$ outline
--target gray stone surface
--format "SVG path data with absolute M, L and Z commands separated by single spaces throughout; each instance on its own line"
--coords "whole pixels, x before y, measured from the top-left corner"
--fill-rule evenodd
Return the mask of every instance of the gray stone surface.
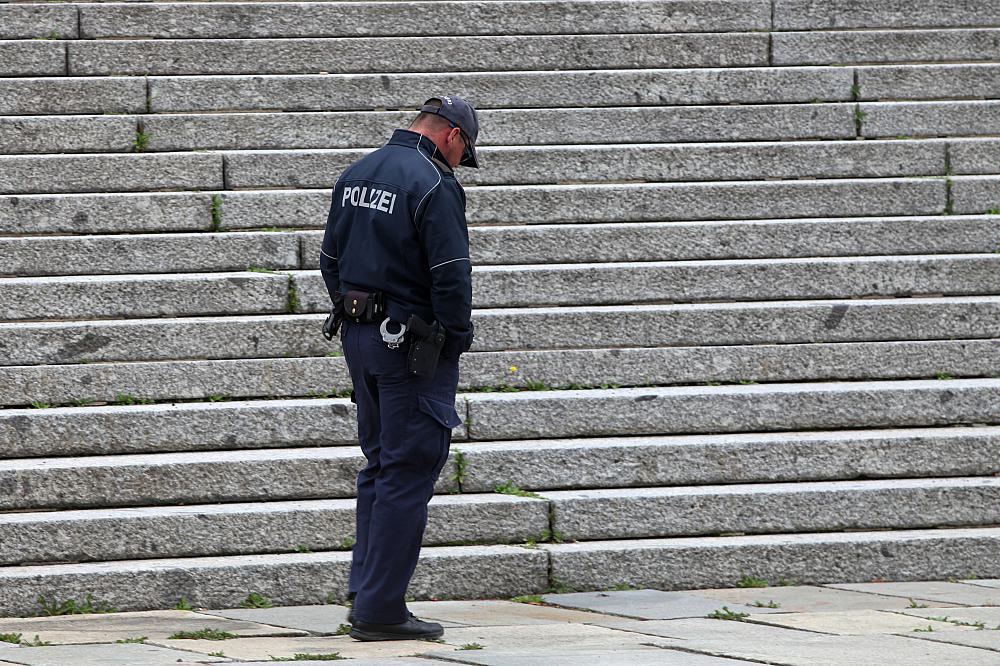
M 986 655 L 985 659 L 995 659 L 996 655 L 1000 650 L 1000 631 L 996 631 L 994 626 L 993 631 L 970 631 L 963 627 L 953 627 L 955 628 L 940 631 L 936 630 L 932 633 L 911 634 L 925 640 L 943 643 L 979 648 L 983 648 L 980 652 Z
M 749 623 L 708 619 L 684 619 L 658 622 L 634 622 L 627 628 L 644 634 L 678 639 L 685 649 L 732 658 L 744 658 L 760 663 L 774 663 L 790 666 L 841 666 L 845 664 L 860 666 L 883 666 L 888 654 L 893 661 L 931 666 L 935 664 L 954 663 L 988 666 L 996 661 L 993 655 L 983 650 L 925 642 L 906 637 L 889 635 L 861 636 L 833 636 Z
M 984 426 L 913 429 L 672 436 L 559 439 L 455 444 L 452 449 L 462 451 L 468 463 L 462 485 L 464 492 L 489 492 L 499 483 L 515 480 L 521 487 L 530 489 L 591 488 L 800 481 L 869 478 L 939 476 L 973 476 L 1000 472 L 1000 428 Z M 878 597 L 881 607 L 898 607 L 891 597 Z M 574 469 L 572 477 L 565 474 L 565 469 Z
M 150 193 L 146 194 L 44 195 L 0 196 L 0 226 L 13 234 L 60 233 L 82 234 L 91 233 L 119 233 L 161 231 L 208 231 L 212 224 L 211 195 L 199 193 Z
M 596 68 L 728 67 L 766 64 L 768 41 L 765 33 L 693 33 L 652 35 L 583 35 L 476 37 L 420 37 L 420 50 L 409 48 L 414 38 L 390 37 L 371 39 L 235 39 L 206 42 L 190 40 L 101 40 L 74 42 L 69 47 L 69 73 L 76 76 L 116 74 L 135 75 L 330 73 L 403 72 L 508 71 Z M 513 49 L 519 54 L 516 60 L 508 56 Z M 22 74 L 36 74 L 26 66 Z
M 972 29 L 930 30 L 868 30 L 850 31 L 772 32 L 773 65 L 821 64 L 853 64 L 954 61 L 961 60 L 981 61 L 995 59 L 998 53 L 997 39 L 1000 29 Z
M 822 300 L 801 302 L 721 303 L 624 306 L 597 306 L 492 310 L 478 310 L 473 314 L 478 333 L 472 351 L 594 348 L 594 331 L 600 331 L 603 348 L 871 341 L 995 338 L 1000 298 L 992 296 L 972 297 Z M 44 322 L 0 323 L 0 359 L 7 364 L 71 363 L 128 360 L 215 359 L 322 356 L 338 349 L 318 334 L 324 315 L 312 315 L 249 316 L 77 322 Z
M 327 219 L 331 203 L 332 184 L 336 182 L 336 175 L 332 174 L 331 187 L 320 190 L 289 190 L 234 192 L 229 191 L 221 193 L 221 226 L 222 230 L 256 229 L 272 227 L 290 228 L 315 227 L 323 228 Z
M 613 223 L 545 225 L 474 226 L 469 229 L 471 258 L 475 266 L 500 265 L 514 261 L 520 264 L 650 261 L 749 258 L 973 253 L 988 249 L 1000 235 L 1000 215 L 921 217 L 771 220 L 757 221 Z M 323 231 L 301 231 L 303 269 L 318 269 Z M 959 193 L 972 186 L 971 179 L 953 178 L 952 198 L 959 204 Z M 982 187 L 988 187 L 1000 179 L 983 179 Z M 999 192 L 995 201 L 1000 209 Z
M 275 660 L 300 662 L 296 655 L 322 655 L 316 663 L 326 666 L 332 661 L 357 657 L 372 657 L 388 659 L 401 656 L 414 656 L 432 648 L 444 651 L 448 646 L 430 645 L 427 641 L 417 640 L 366 642 L 356 641 L 347 636 L 305 636 L 307 637 L 229 639 L 222 645 L 225 649 L 225 655 L 242 663 L 246 660 L 258 660 L 271 659 L 273 664 Z M 192 640 L 180 639 L 159 642 L 162 646 L 190 650 L 206 654 L 216 651 L 220 646 L 218 641 L 202 639 Z M 333 654 L 338 658 L 326 656 Z
M 1000 124 L 1000 103 L 987 101 L 951 101 L 947 102 L 919 102 L 863 103 L 860 107 L 865 116 L 861 122 L 861 133 L 866 137 L 919 136 L 956 136 L 995 135 Z
M 136 122 L 134 118 L 123 116 L 73 116 L 53 117 L 31 116 L 27 117 L 0 117 L 0 153 L 7 155 L 39 153 L 116 152 L 131 152 L 136 138 Z M 49 159 L 43 165 L 38 161 L 46 158 L 12 160 L 4 158 L 2 170 L 6 177 L 0 183 L 0 187 L 10 187 L 12 182 L 19 183 L 18 176 L 33 178 L 40 181 L 40 186 L 58 188 L 58 180 L 54 183 L 52 177 L 66 178 L 69 174 L 55 166 L 56 173 L 49 173 L 54 163 Z M 48 192 L 48 189 L 32 189 L 26 191 Z M 19 166 L 28 173 L 18 174 Z M 111 177 L 122 177 L 121 171 Z M 38 165 L 32 171 L 28 165 Z M 68 173 L 74 173 L 78 167 L 74 167 Z
M 146 109 L 146 83 L 144 79 L 112 77 L 104 78 L 95 77 L 91 78 L 32 78 L 0 80 L 0 115 L 26 115 L 124 113 L 144 113 Z
M 17 565 L 25 562 L 98 561 L 170 557 L 188 557 L 293 552 L 303 547 L 311 551 L 342 550 L 346 541 L 355 537 L 355 499 L 338 499 L 274 501 L 269 495 L 293 496 L 302 491 L 304 482 L 280 490 L 273 481 L 270 489 L 254 503 L 188 504 L 181 488 L 175 486 L 173 499 L 186 502 L 184 506 L 150 507 L 12 513 L 0 516 L 5 538 L 0 547 L 0 564 Z M 428 522 L 423 545 L 520 542 L 539 537 L 548 527 L 548 503 L 533 499 L 493 494 L 487 495 L 446 495 L 433 498 L 428 508 Z M 227 501 L 226 490 L 233 485 L 229 482 L 215 492 L 212 500 Z M 117 478 L 107 478 L 116 487 L 129 482 L 134 470 Z M 191 486 L 200 474 L 197 465 L 187 465 L 187 471 L 192 477 Z M 280 475 L 286 483 L 294 469 Z
M 300 75 L 225 75 L 206 77 L 167 76 L 149 79 L 153 112 L 238 110 L 337 111 L 409 108 L 416 109 L 428 90 L 448 90 L 475 102 L 478 109 L 552 107 L 618 107 L 626 101 L 635 106 L 685 104 L 760 103 L 810 102 L 814 100 L 850 101 L 852 81 L 851 70 L 820 67 L 775 68 L 759 67 L 751 68 L 727 68 L 448 73 L 434 74 L 409 73 Z
M 752 612 L 748 620 L 768 625 L 835 635 L 864 635 L 897 633 L 902 635 L 916 631 L 931 631 L 935 632 L 959 629 L 955 624 L 931 619 L 916 618 L 900 614 L 870 609 L 864 610 L 822 612 L 770 614 L 764 615 Z M 964 631 L 975 630 L 970 627 L 963 627 Z
M 194 606 L 223 608 L 238 606 L 252 589 L 278 606 L 328 602 L 345 597 L 350 559 L 349 552 L 326 552 L 198 558 L 142 560 L 79 564 L 6 567 L 0 572 L 0 614 L 25 615 L 38 612 L 36 599 L 39 594 L 80 599 L 98 589 L 96 597 L 123 611 L 173 606 L 183 596 Z M 547 586 L 547 557 L 543 551 L 503 545 L 495 546 L 439 547 L 424 548 L 407 593 L 416 598 L 484 597 L 488 595 L 509 596 L 539 592 Z
M 991 218 L 1000 219 L 1000 177 L 973 177 L 959 177 L 953 178 L 952 192 L 953 210 L 957 213 L 963 213 L 974 211 L 992 212 Z M 985 242 L 980 246 L 985 250 L 1000 251 L 1000 241 L 995 237 Z
M 143 317 L 284 312 L 288 310 L 288 277 L 282 274 L 269 274 L 245 271 L 232 273 L 157 275 L 40 277 L 10 278 L 0 281 L 0 320 Z
M 514 664 L 521 666 L 604 666 L 609 663 L 619 660 L 632 666 L 659 666 L 667 662 L 673 666 L 745 666 L 753 662 L 721 658 L 685 651 L 648 647 L 633 649 L 617 647 L 612 649 L 574 649 L 567 651 L 563 645 L 553 649 L 539 648 L 532 650 L 508 649 L 501 651 L 487 649 L 460 653 L 464 663 L 488 666 L 506 666 Z M 440 652 L 428 653 L 444 658 L 450 653 Z
M 593 625 L 564 623 L 552 625 L 485 626 L 454 628 L 447 631 L 443 640 L 452 645 L 475 643 L 485 646 L 484 652 L 488 651 L 499 656 L 509 652 L 541 652 L 547 656 L 554 654 L 571 654 L 575 652 L 603 650 L 610 657 L 616 648 L 635 649 L 645 646 L 666 646 L 671 642 L 630 632 L 621 632 Z M 508 663 L 519 663 L 511 659 Z M 476 650 L 468 652 L 480 653 Z
M 1000 340 L 982 340 L 760 345 L 527 351 L 519 352 L 477 352 L 462 356 L 459 388 L 527 387 L 530 381 L 556 387 L 616 385 L 626 386 L 713 382 L 890 379 L 928 378 L 943 373 L 955 377 L 1000 376 Z M 309 357 L 112 363 L 85 363 L 70 365 L 0 366 L 0 406 L 22 406 L 37 402 L 53 405 L 79 402 L 112 402 L 122 393 L 158 400 L 313 396 L 352 388 L 343 358 Z
M 1000 65 L 992 63 L 969 64 L 876 66 L 855 68 L 858 78 L 860 100 L 894 99 L 907 100 L 957 99 L 970 98 L 995 98 L 1000 96 Z
M 465 185 L 534 184 L 618 180 L 624 165 L 633 181 L 673 181 L 752 180 L 795 178 L 890 177 L 908 175 L 944 175 L 944 142 L 812 142 L 713 144 L 637 144 L 525 148 L 521 147 L 485 148 L 477 150 L 481 168 L 461 175 Z M 321 151 L 251 151 L 226 154 L 227 186 L 233 188 L 298 187 L 327 189 L 346 166 L 363 155 L 358 151 L 325 150 Z
M 850 427 L 861 422 L 870 427 L 891 427 L 1000 422 L 1000 380 L 990 379 L 948 380 L 921 380 L 886 382 L 845 382 L 774 384 L 741 386 L 641 388 L 634 389 L 483 394 L 468 397 L 469 439 L 478 440 L 527 438 L 804 429 L 828 429 Z M 604 416 L 599 420 L 593 419 L 596 412 Z
M 994 175 L 1000 173 L 1000 140 L 994 139 L 954 139 L 949 142 L 949 153 L 953 170 L 956 175 L 970 175 L 983 174 Z
M 765 588 L 733 588 L 692 590 L 689 594 L 730 602 L 748 604 L 773 602 L 777 603 L 781 611 L 807 614 L 818 612 L 870 610 L 889 610 L 899 612 L 909 612 L 916 609 L 906 609 L 910 604 L 909 599 L 843 590 L 837 590 L 826 587 L 795 584 L 797 585 L 772 585 Z M 951 613 L 951 609 L 936 608 L 931 614 L 939 614 L 943 611 Z
M 10 41 L 0 41 L 0 76 L 7 77 L 36 76 L 60 76 L 66 74 L 66 44 L 57 40 L 12 40 Z
M 275 626 L 304 630 L 315 634 L 324 635 L 335 633 L 340 624 L 345 623 L 350 609 L 346 606 L 331 604 L 317 605 L 283 606 L 268 608 L 244 608 L 206 609 L 200 614 L 232 619 L 263 623 Z
M 222 187 L 222 155 L 204 154 L 162 154 L 116 155 L 105 154 L 99 155 L 0 156 L 0 194 L 35 194 L 89 192 L 116 192 L 181 189 L 218 189 Z
M 925 602 L 937 602 L 954 603 L 978 606 L 1000 606 L 1000 590 L 992 590 L 988 588 L 960 583 L 931 580 L 932 576 L 925 576 L 923 580 L 880 582 L 830 583 L 827 587 L 902 597 L 912 597 Z M 980 564 L 970 564 L 960 575 L 965 575 L 974 572 L 988 578 L 993 575 L 989 562 L 985 561 Z
M 21 647 L 10 657 L 17 659 L 19 664 L 27 666 L 65 666 L 68 662 L 78 666 L 132 666 L 140 663 L 146 666 L 169 666 L 175 664 L 221 663 L 231 660 L 194 653 L 186 650 L 143 644 L 99 644 L 87 646 L 84 651 L 78 646 L 69 646 Z
M 673 590 L 734 585 L 746 574 L 773 580 L 783 576 L 798 583 L 817 583 L 891 577 L 924 580 L 941 575 L 965 575 L 972 568 L 990 576 L 999 566 L 991 554 L 996 552 L 1000 528 L 969 528 L 812 534 L 740 536 L 592 542 L 569 544 L 540 544 L 551 556 L 552 576 L 574 589 L 604 588 L 618 584 Z M 840 583 L 833 586 L 845 589 Z
M 0 7 L 0 39 L 6 40 L 28 38 L 74 39 L 78 37 L 76 8 L 71 5 L 29 5 L 7 4 Z
M 946 5 L 930 0 L 850 0 L 846 2 L 826 3 L 813 0 L 776 0 L 774 7 L 774 28 L 780 30 L 801 30 L 843 28 L 858 28 L 862 29 L 882 27 L 908 28 L 958 27 L 995 25 L 1000 24 L 1000 8 L 994 5 L 973 0 L 952 0 Z
M 592 0 L 544 1 L 528 4 L 512 2 L 430 2 L 420 5 L 389 3 L 374 11 L 370 3 L 240 3 L 185 5 L 124 4 L 83 6 L 80 15 L 84 39 L 152 37 L 156 38 L 188 38 L 345 37 L 560 34 L 604 34 L 755 31 L 767 29 L 771 20 L 768 0 L 699 2 L 671 0 L 636 1 L 621 0 L 611 3 Z
M 441 601 L 415 602 L 408 605 L 409 609 L 420 617 L 441 622 L 448 622 L 457 626 L 511 626 L 550 625 L 572 623 L 591 623 L 604 619 L 608 620 L 613 619 L 599 614 L 558 608 L 530 603 L 519 603 L 503 600 L 474 600 L 472 601 Z
M 479 115 L 482 131 L 477 145 L 606 144 L 612 137 L 615 143 L 725 141 L 733 140 L 840 139 L 855 137 L 854 108 L 851 104 L 795 105 L 780 105 L 645 107 L 566 109 L 483 110 Z M 149 151 L 209 149 L 241 150 L 254 149 L 318 149 L 372 147 L 382 146 L 395 128 L 408 126 L 414 115 L 413 111 L 372 111 L 364 112 L 289 112 L 283 113 L 171 114 L 153 115 L 144 119 L 145 130 L 149 135 Z M 335 169 L 343 169 L 341 165 L 360 156 L 355 153 L 330 155 Z M 583 176 L 561 176 L 561 180 L 586 180 L 586 170 Z M 622 180 L 620 167 L 614 174 Z M 944 173 L 939 167 L 932 173 Z
M 716 601 L 682 592 L 669 592 L 652 589 L 635 590 L 548 594 L 542 597 L 545 602 L 553 605 L 646 620 L 655 620 L 702 617 L 721 607 Z M 737 604 L 733 604 L 729 608 L 735 612 L 767 613 L 776 611 Z
M 552 502 L 553 529 L 569 540 L 624 539 L 730 533 L 779 533 L 840 531 L 850 529 L 913 529 L 947 526 L 987 525 L 1000 523 L 1000 479 L 974 478 L 953 479 L 879 480 L 712 486 L 636 489 L 609 489 L 544 492 L 544 497 Z M 632 516 L 628 521 L 619 520 L 621 516 Z
M 299 263 L 299 241 L 293 234 L 232 232 L 228 233 L 168 234 L 13 237 L 0 237 L 0 275 L 66 275 L 224 271 L 242 270 L 251 267 L 270 269 L 297 268 Z M 52 262 L 51 257 L 59 257 L 59 262 Z

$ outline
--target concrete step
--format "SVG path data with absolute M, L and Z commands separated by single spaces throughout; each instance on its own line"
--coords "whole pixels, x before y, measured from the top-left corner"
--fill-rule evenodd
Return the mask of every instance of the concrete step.
M 938 65 L 931 64 L 913 65 L 887 65 L 855 68 L 858 79 L 859 100 L 921 100 L 977 98 L 1000 98 L 1000 65 L 993 63 L 971 63 Z
M 957 379 L 892 381 L 767 384 L 742 386 L 674 387 L 598 390 L 468 394 L 467 435 L 472 440 L 485 440 L 707 432 L 745 432 L 754 431 L 849 428 L 862 424 L 867 427 L 904 427 L 977 423 L 1000 424 L 1000 379 Z
M 323 552 L 118 561 L 111 563 L 54 564 L 0 568 L 0 613 L 16 617 L 42 613 L 37 600 L 40 594 L 50 599 L 84 599 L 88 593 L 122 611 L 173 608 L 182 597 L 194 606 L 209 608 L 237 608 L 250 590 L 265 596 L 276 606 L 328 603 L 345 600 L 351 552 Z M 549 587 L 547 554 L 543 550 L 501 545 L 487 546 L 434 547 L 424 548 L 407 593 L 418 599 L 505 597 L 542 592 Z
M 983 3 L 976 0 L 952 0 L 945 5 L 933 0 L 858 0 L 848 3 L 818 3 L 811 0 L 775 0 L 773 17 L 774 28 L 780 30 L 819 30 L 853 28 L 861 29 L 878 28 L 918 28 L 983 26 L 1000 24 L 1000 7 L 990 3 Z
M 882 137 L 906 135 L 915 137 L 930 136 L 955 136 L 996 135 L 1000 126 L 1000 101 L 950 101 L 944 102 L 866 103 L 860 105 L 861 112 L 865 114 L 860 124 L 862 134 L 866 137 Z
M 79 163 L 60 161 L 63 167 L 53 167 L 53 159 L 43 164 L 36 160 L 6 157 L 10 155 L 44 153 L 129 152 L 134 151 L 137 134 L 137 121 L 133 118 L 122 116 L 13 116 L 0 118 L 0 149 L 3 178 L 0 183 L 4 189 L 23 187 L 23 181 L 32 177 L 40 179 L 44 185 L 61 186 L 51 176 L 71 177 Z M 26 191 L 49 191 L 28 185 Z M 54 168 L 62 172 L 55 174 L 48 173 Z
M 982 61 L 987 54 L 993 53 L 1000 29 L 990 28 L 965 29 L 858 30 L 854 31 L 771 32 L 773 64 L 781 66 L 797 65 L 901 63 L 959 61 Z
M 69 5 L 4 4 L 0 6 L 0 40 L 25 39 L 74 39 L 79 38 L 77 12 L 76 7 Z
M 947 190 L 945 177 L 937 178 L 865 179 L 836 179 L 793 181 L 736 181 L 709 183 L 613 184 L 514 186 L 480 186 L 468 188 L 467 216 L 470 224 L 551 224 L 562 223 L 729 220 L 830 217 L 834 218 L 939 215 L 947 209 Z M 323 228 L 329 211 L 330 189 L 221 192 L 36 195 L 0 196 L 0 226 L 11 234 L 65 233 L 131 233 L 155 231 L 193 231 L 286 228 Z
M 291 311 L 289 276 L 247 271 L 229 273 L 148 275 L 5 278 L 0 281 L 0 320 L 39 319 L 152 317 L 239 314 L 251 312 L 272 313 Z
M 997 475 L 1000 471 L 1000 426 L 981 426 L 799 432 L 712 434 L 632 437 L 590 437 L 582 439 L 463 442 L 453 444 L 452 455 L 463 453 L 462 491 L 468 493 L 491 492 L 497 485 L 512 482 L 522 488 L 540 491 L 588 489 L 741 483 L 752 484 L 863 479 L 894 479 L 924 477 Z
M 519 263 L 530 264 L 798 257 L 973 253 L 990 249 L 1000 234 L 1000 216 L 977 215 L 898 218 L 871 218 L 671 223 L 609 223 L 519 226 L 473 226 L 469 229 L 471 258 L 475 266 L 504 265 L 516 256 Z M 270 269 L 318 269 L 323 230 L 290 233 L 258 232 L 113 234 L 93 236 L 0 236 L 0 276 L 17 276 L 112 274 L 225 271 L 240 270 L 251 266 Z M 51 256 L 61 256 L 59 264 L 47 261 Z
M 973 211 L 988 213 L 995 216 L 1000 202 L 1000 177 L 994 176 L 992 177 L 969 177 L 954 179 L 952 189 L 952 208 L 954 213 L 965 213 Z M 994 246 L 1000 245 L 1000 243 L 993 242 Z M 994 251 L 1000 250 L 999 246 Z
M 355 499 L 321 499 L 219 504 L 12 513 L 0 515 L 0 525 L 6 537 L 0 547 L 0 565 L 17 566 L 64 561 L 84 562 L 173 557 L 191 557 L 283 553 L 347 550 L 355 535 Z M 428 522 L 423 541 L 424 546 L 459 544 L 521 542 L 538 538 L 549 529 L 548 502 L 536 499 L 496 494 L 434 496 L 428 508 Z
M 604 2 L 591 0 L 543 1 L 526 4 L 503 0 L 484 2 L 445 2 L 375 4 L 367 2 L 329 3 L 321 2 L 299 3 L 274 2 L 180 3 L 82 5 L 79 12 L 82 35 L 85 39 L 142 38 L 172 39 L 418 36 L 561 34 L 611 34 L 690 32 L 728 32 L 766 30 L 770 25 L 770 8 L 767 0 L 709 2 L 662 0 Z
M 824 300 L 795 302 L 717 303 L 674 305 L 605 306 L 480 310 L 473 312 L 477 333 L 473 351 L 502 351 L 552 349 L 592 349 L 599 344 L 602 348 L 804 343 L 989 338 L 999 338 L 1000 296 L 974 296 L 970 297 Z M 322 356 L 337 352 L 337 347 L 319 335 L 324 314 L 310 315 L 268 315 L 91 321 L 0 323 L 0 360 L 7 365 L 189 359 L 223 359 Z
M 310 75 L 260 75 L 166 76 L 149 78 L 151 112 L 266 111 L 339 111 L 416 108 L 429 90 L 452 90 L 475 103 L 480 110 L 500 108 L 618 107 L 626 101 L 632 106 L 747 103 L 807 103 L 816 100 L 850 102 L 853 79 L 850 69 L 822 67 L 742 67 L 736 68 L 588 70 L 515 72 L 340 74 Z M 46 103 L 45 87 L 25 88 L 0 81 L 0 91 L 17 93 L 16 108 L 34 109 Z M 80 104 L 101 105 L 97 92 L 89 94 Z
M 631 35 L 548 35 L 465 37 L 396 37 L 295 39 L 161 40 L 101 40 L 70 42 L 68 52 L 68 72 L 73 76 L 111 75 L 280 74 L 307 73 L 378 73 L 382 72 L 527 71 L 570 69 L 619 69 L 760 66 L 768 64 L 768 35 L 762 32 L 707 33 Z M 67 62 L 61 61 L 59 71 L 37 72 L 25 67 L 20 75 L 63 74 Z M 508 56 L 513 51 L 519 55 L 515 60 Z M 421 48 L 412 48 L 417 39 Z
M 110 155 L 91 155 L 0 156 L 0 194 L 38 194 L 88 192 L 119 192 L 161 190 L 214 190 L 223 188 L 222 156 L 217 154 L 172 154 Z M 123 135 L 127 140 L 134 141 L 134 136 Z
M 508 145 L 605 144 L 610 140 L 620 143 L 811 139 L 855 139 L 854 104 L 817 104 L 641 107 L 560 109 L 484 110 L 480 115 L 482 145 Z M 277 113 L 177 114 L 148 115 L 143 118 L 145 132 L 149 135 L 148 151 L 181 151 L 201 149 L 231 150 L 378 147 L 384 143 L 395 128 L 407 126 L 416 114 L 412 111 L 381 111 L 377 112 L 299 112 Z
M 8 116 L 13 115 L 89 114 L 135 114 L 147 112 L 145 79 L 128 77 L 46 77 L 40 78 L 0 79 L 0 115 Z
M 1000 293 L 1000 254 L 968 254 L 653 262 L 485 266 L 473 268 L 473 307 L 478 308 L 510 308 L 550 306 L 615 305 L 673 302 L 791 300 L 938 294 L 957 295 L 991 295 Z M 241 272 L 0 278 L 0 320 L 169 317 L 287 312 L 328 312 L 332 303 L 319 271 L 290 271 L 286 273 Z
M 1000 376 L 1000 339 L 893 342 L 751 345 L 730 346 L 476 352 L 462 356 L 461 390 L 507 390 L 511 387 L 636 386 L 722 382 L 770 382 L 840 380 L 910 379 L 944 376 L 959 377 Z M 297 397 L 350 391 L 352 385 L 343 358 L 337 357 L 174 361 L 27 366 L 0 366 L 0 405 L 11 406 L 113 403 L 123 395 L 158 401 Z
M 639 144 L 489 148 L 478 149 L 481 168 L 462 175 L 463 185 L 546 184 L 573 182 L 605 182 L 619 179 L 624 164 L 632 181 L 669 182 L 756 180 L 794 178 L 892 177 L 914 175 L 943 175 L 945 171 L 945 143 L 941 141 L 889 141 L 837 142 L 803 141 L 787 142 L 657 144 Z M 260 189 L 274 187 L 316 188 L 330 187 L 331 175 L 338 173 L 368 151 L 340 150 L 311 151 L 250 151 L 225 153 L 226 186 L 230 189 Z
M 980 477 L 907 479 L 686 486 L 668 488 L 604 489 L 543 492 L 543 497 L 551 503 L 553 529 L 562 539 L 574 541 L 734 534 L 761 534 L 845 531 L 863 529 L 911 529 L 1000 525 L 1000 478 Z
M 687 386 L 460 394 L 458 415 L 466 421 L 465 429 L 456 431 L 455 438 L 482 441 L 513 439 L 850 428 L 862 424 L 868 427 L 901 427 L 1000 423 L 1000 379 L 920 380 L 782 383 L 729 386 Z M 227 448 L 323 444 L 354 439 L 354 408 L 348 399 L 304 399 L 0 410 L 0 431 L 15 444 L 4 454 L 13 457 L 76 453 L 103 454 L 118 451 L 208 450 Z M 33 508 L 26 493 L 7 499 L 18 508 Z M 20 463 L 29 475 L 38 462 Z M 160 490 L 144 482 L 145 493 Z M 312 418 L 313 424 L 296 423 L 299 418 Z M 215 484 L 207 484 L 205 492 L 216 492 Z M 49 502 L 53 496 L 48 490 L 41 495 Z M 74 501 L 63 493 L 59 501 Z
M 948 150 L 953 172 L 957 174 L 982 174 L 993 175 L 995 179 L 1000 172 L 1000 139 L 951 139 L 948 143 Z
M 66 43 L 59 40 L 35 40 L 6 40 L 0 41 L 0 77 L 45 76 L 63 76 L 67 74 Z
M 750 575 L 773 581 L 783 578 L 799 584 L 819 584 L 848 579 L 866 583 L 873 579 L 898 580 L 930 580 L 944 576 L 963 577 L 972 572 L 982 578 L 1000 577 L 1000 566 L 994 556 L 1000 546 L 1000 527 L 918 530 L 901 530 L 841 533 L 652 539 L 539 545 L 551 558 L 551 576 L 571 589 L 584 590 L 607 589 L 617 585 L 673 590 L 733 587 L 745 576 Z

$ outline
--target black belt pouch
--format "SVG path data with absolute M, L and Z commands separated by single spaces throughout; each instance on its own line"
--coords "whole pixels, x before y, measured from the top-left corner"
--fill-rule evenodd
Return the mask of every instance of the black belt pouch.
M 414 375 L 424 377 L 433 377 L 446 336 L 444 329 L 438 322 L 428 324 L 415 314 L 410 316 L 407 325 L 407 331 L 412 334 L 407 360 L 407 370 Z

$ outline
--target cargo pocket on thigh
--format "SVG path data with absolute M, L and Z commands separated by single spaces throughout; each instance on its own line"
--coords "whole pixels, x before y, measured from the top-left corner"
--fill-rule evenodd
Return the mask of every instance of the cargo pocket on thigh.
M 455 408 L 454 403 L 450 403 L 420 395 L 418 401 L 420 410 L 441 426 L 439 444 L 440 448 L 434 470 L 435 479 L 445 465 L 450 450 L 451 430 L 462 423 Z

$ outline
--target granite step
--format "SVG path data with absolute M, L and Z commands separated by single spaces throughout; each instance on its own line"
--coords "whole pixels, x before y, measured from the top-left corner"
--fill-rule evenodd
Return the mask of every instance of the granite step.
M 75 115 L 49 117 L 32 115 L 0 117 L 0 172 L 4 176 L 0 182 L 0 192 L 49 192 L 45 187 L 52 186 L 54 191 L 65 191 L 58 188 L 65 187 L 59 179 L 77 180 L 79 168 L 93 168 L 98 165 L 112 167 L 105 156 L 86 158 L 50 157 L 46 163 L 37 158 L 9 157 L 13 155 L 44 153 L 122 153 L 135 151 L 138 123 L 134 117 L 114 115 L 101 116 Z M 126 190 L 129 172 L 120 169 L 113 175 L 124 180 Z M 62 169 L 54 180 L 50 171 Z M 41 188 L 31 183 L 32 179 L 39 179 Z
M 950 0 L 945 6 L 934 0 L 858 0 L 848 3 L 818 3 L 811 0 L 775 0 L 773 20 L 775 30 L 821 30 L 838 29 L 962 27 L 1000 25 L 1000 7 L 975 0 Z
M 910 102 L 862 103 L 859 107 L 864 116 L 860 123 L 862 136 L 874 138 L 905 135 L 914 137 L 939 136 L 997 136 L 1000 125 L 1000 101 L 958 101 L 938 102 L 914 101 Z
M 0 40 L 29 39 L 79 39 L 77 9 L 74 5 L 14 4 L 0 5 Z
M 38 78 L 0 79 L 0 113 L 4 116 L 70 114 L 138 114 L 147 112 L 146 91 L 146 79 L 130 77 L 44 77 Z
M 172 557 L 194 557 L 348 550 L 355 537 L 355 502 L 354 498 L 196 504 L 14 513 L 0 513 L 0 527 L 6 535 L 0 547 L 0 566 L 24 566 L 28 563 L 87 562 Z M 428 507 L 428 522 L 423 541 L 424 546 L 514 543 L 541 538 L 549 527 L 548 501 L 502 494 L 435 495 Z
M 647 386 L 680 384 L 899 379 L 1000 376 L 1000 339 L 958 340 L 674 347 L 476 352 L 462 356 L 460 390 L 496 391 L 537 387 Z M 353 387 L 343 358 L 335 351 L 336 357 L 172 361 L 26 366 L 0 366 L 0 406 L 111 404 L 128 395 L 154 401 L 289 398 L 345 393 Z
M 1000 64 L 992 63 L 887 65 L 853 68 L 857 75 L 858 99 L 866 101 L 883 100 L 895 100 L 986 99 L 1000 97 Z
M 800 65 L 819 65 L 886 64 L 960 61 L 983 61 L 994 51 L 1000 28 L 981 28 L 957 29 L 855 30 L 833 30 L 809 32 L 771 32 L 773 64 L 781 66 Z
M 1000 337 L 1000 297 L 996 296 L 891 298 L 784 302 L 746 302 L 631 306 L 603 306 L 478 310 L 473 313 L 477 334 L 472 351 L 498 351 L 642 347 L 938 340 Z M 310 315 L 266 315 L 89 321 L 0 323 L 0 360 L 7 365 L 27 365 L 188 359 L 293 358 L 338 354 L 338 345 L 326 341 L 320 333 L 324 314 Z
M 66 76 L 67 72 L 66 42 L 59 40 L 0 40 L 0 77 Z

